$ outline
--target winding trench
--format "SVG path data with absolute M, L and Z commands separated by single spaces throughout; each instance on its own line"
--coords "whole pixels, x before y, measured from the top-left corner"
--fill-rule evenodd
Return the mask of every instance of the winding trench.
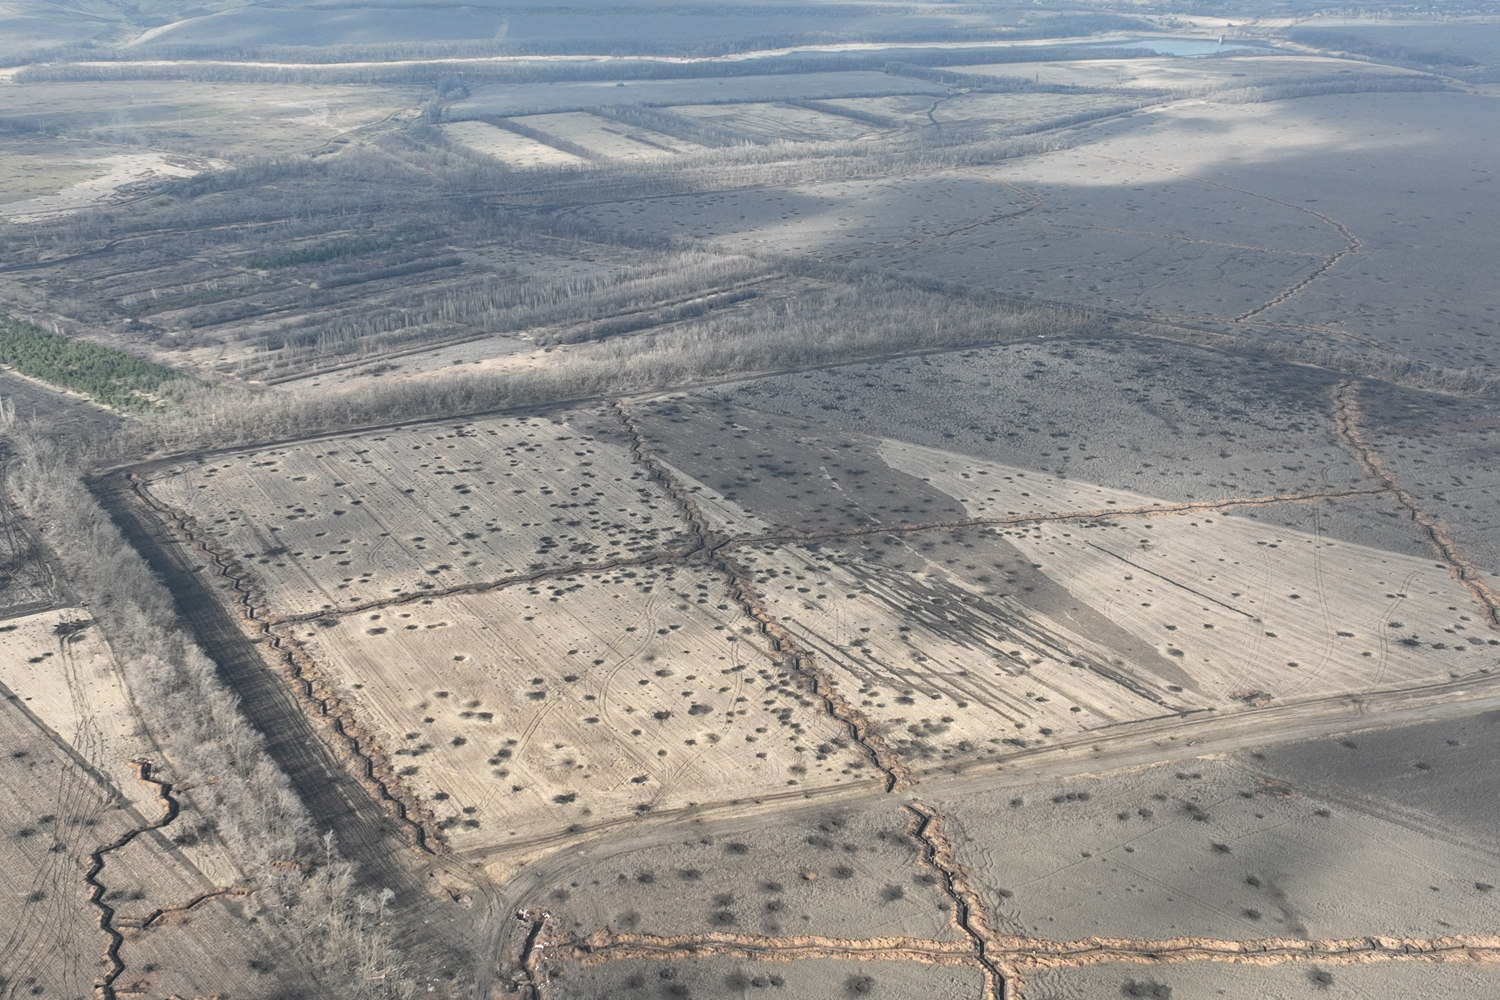
M 89 864 L 83 878 L 89 889 L 89 902 L 98 912 L 99 926 L 110 939 L 104 956 L 109 968 L 95 984 L 96 995 L 102 1000 L 117 1000 L 114 984 L 126 967 L 119 953 L 125 939 L 115 924 L 115 909 L 104 900 L 108 888 L 98 879 L 106 864 L 106 856 L 125 847 L 143 833 L 163 828 L 175 820 L 180 810 L 179 804 L 172 796 L 172 787 L 170 783 L 153 778 L 152 765 L 146 761 L 131 761 L 130 765 L 136 772 L 138 782 L 155 787 L 157 800 L 163 811 L 155 821 L 128 830 L 111 843 L 97 849 L 89 855 Z
M 953 902 L 955 923 L 971 940 L 974 953 L 985 976 L 984 1000 L 1012 1000 L 1008 985 L 1008 971 L 990 956 L 990 935 L 980 897 L 970 884 L 968 874 L 956 860 L 952 846 L 942 830 L 941 819 L 936 810 L 925 804 L 910 804 L 905 807 L 915 820 L 912 835 L 922 847 L 923 861 L 938 872 L 942 878 L 944 890 Z

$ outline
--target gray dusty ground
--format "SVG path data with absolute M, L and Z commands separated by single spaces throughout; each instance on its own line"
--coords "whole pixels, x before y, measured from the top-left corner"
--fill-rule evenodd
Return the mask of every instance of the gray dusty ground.
M 983 981 L 977 969 L 901 962 L 836 960 L 826 959 L 790 962 L 756 962 L 717 957 L 670 960 L 626 960 L 593 967 L 572 966 L 563 968 L 552 982 L 551 995 L 563 1000 L 611 1000 L 697 998 L 701 1000 L 742 1000 L 746 998 L 795 998 L 799 1000 L 843 1000 L 851 997 L 892 998 L 929 998 L 933 1000 L 970 1000 L 981 995 Z
M 1471 839 L 1438 840 L 1420 827 L 1321 796 L 1266 769 L 1253 753 L 1220 760 L 1192 760 L 1138 771 L 1038 786 L 1025 792 L 950 800 L 935 790 L 932 800 L 949 818 L 958 857 L 982 884 L 981 895 L 992 907 L 991 922 L 999 932 L 1067 941 L 1092 936 L 1161 940 L 1185 936 L 1244 940 L 1268 938 L 1338 939 L 1373 934 L 1417 938 L 1491 933 L 1500 915 L 1500 900 L 1489 887 L 1500 880 L 1500 853 Z
M 739 834 L 708 826 L 683 828 L 681 841 L 591 863 L 583 856 L 569 879 L 527 903 L 555 914 L 560 929 L 582 936 L 601 930 L 666 936 L 718 932 L 767 935 L 813 935 L 843 939 L 900 936 L 939 940 L 960 940 L 962 935 L 953 924 L 951 904 L 909 833 L 913 817 L 894 801 L 885 801 L 788 817 L 774 824 Z
M 1483 1000 L 1500 992 L 1500 968 L 1483 964 L 1449 964 L 1420 961 L 1348 965 L 1295 962 L 1271 967 L 1210 962 L 1175 964 L 1111 963 L 1038 972 L 1028 977 L 1025 993 L 1026 1000 L 1101 1000 L 1119 997 L 1170 998 L 1174 1000 L 1217 1000 L 1221 997 L 1255 997 L 1261 1000 L 1351 1000 L 1382 996 L 1397 996 L 1435 1000 Z

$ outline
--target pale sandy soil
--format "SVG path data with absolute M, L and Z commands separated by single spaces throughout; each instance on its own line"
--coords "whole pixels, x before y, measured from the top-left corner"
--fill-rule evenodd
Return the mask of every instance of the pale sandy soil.
M 685 530 L 666 496 L 635 467 L 622 447 L 591 440 L 575 427 L 543 418 L 495 418 L 291 445 L 262 452 L 241 453 L 177 467 L 151 484 L 154 496 L 195 518 L 212 543 L 240 563 L 279 614 L 303 614 L 575 564 L 634 557 L 686 545 Z
M 171 178 L 187 177 L 224 165 L 214 161 L 177 154 L 153 152 L 122 153 L 89 161 L 90 169 L 104 168 L 104 173 L 74 184 L 54 194 L 42 195 L 0 206 L 0 216 L 13 223 L 21 224 L 49 219 L 130 197 L 136 187 Z
M 519 845 L 645 815 L 782 795 L 798 797 L 809 788 L 873 783 L 866 762 L 819 705 L 790 688 L 759 636 L 743 634 L 721 578 L 701 570 L 644 568 L 564 577 L 524 587 L 403 604 L 297 628 L 294 633 L 368 728 L 456 849 L 480 858 Z

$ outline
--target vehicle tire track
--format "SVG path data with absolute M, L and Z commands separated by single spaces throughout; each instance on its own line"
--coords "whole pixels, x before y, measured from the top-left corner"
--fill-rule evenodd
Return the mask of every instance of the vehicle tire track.
M 1430 543 L 1446 565 L 1451 576 L 1485 609 L 1486 619 L 1491 628 L 1500 630 L 1500 595 L 1483 580 L 1478 569 L 1464 556 L 1445 523 L 1427 512 L 1416 497 L 1405 487 L 1385 463 L 1379 452 L 1365 437 L 1363 426 L 1363 412 L 1358 399 L 1359 383 L 1346 379 L 1331 389 L 1336 431 L 1371 476 L 1383 483 L 1396 501 L 1423 530 Z
M 95 983 L 95 991 L 100 1000 L 116 1000 L 115 981 L 124 973 L 126 966 L 119 953 L 125 939 L 115 923 L 115 910 L 105 900 L 107 889 L 99 877 L 106 865 L 106 856 L 125 847 L 143 833 L 163 828 L 175 820 L 180 812 L 179 804 L 172 796 L 172 784 L 153 778 L 152 764 L 146 761 L 131 761 L 130 766 L 135 770 L 139 783 L 154 787 L 161 814 L 156 820 L 128 830 L 109 844 L 98 848 L 89 855 L 89 864 L 83 877 L 88 889 L 88 901 L 98 912 L 99 927 L 110 939 L 103 958 L 110 968 Z

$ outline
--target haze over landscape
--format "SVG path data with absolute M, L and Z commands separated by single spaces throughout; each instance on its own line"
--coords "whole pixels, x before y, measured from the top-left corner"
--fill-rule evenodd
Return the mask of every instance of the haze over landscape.
M 261 1000 L 742 998 L 1008 1000 L 1406 997 L 1482 1000 L 1500 995 L 1500 230 L 1500 7 L 1482 0 L 1356 9 L 1310 0 L 603 3 L 0 1 L 0 998 Z

